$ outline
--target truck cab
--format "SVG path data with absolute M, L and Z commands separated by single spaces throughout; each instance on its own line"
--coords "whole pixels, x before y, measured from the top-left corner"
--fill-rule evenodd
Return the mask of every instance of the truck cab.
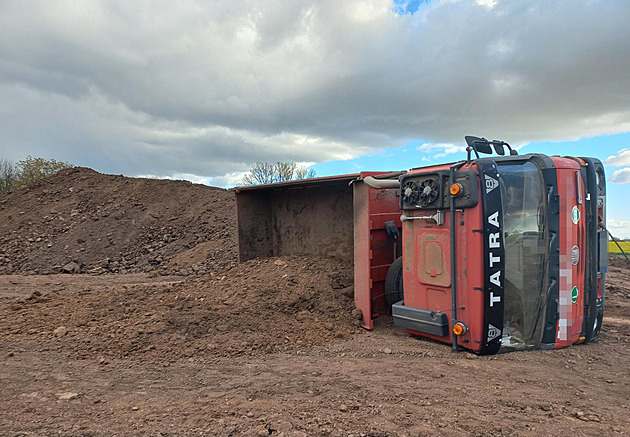
M 385 292 L 389 297 L 395 324 L 407 328 L 411 334 L 451 343 L 455 349 L 467 349 L 479 354 L 492 354 L 517 350 L 551 349 L 594 340 L 599 333 L 603 316 L 605 275 L 607 270 L 607 237 L 604 231 L 606 190 L 603 165 L 598 159 L 531 154 L 470 158 L 471 153 L 494 143 L 475 137 L 466 137 L 470 159 L 464 162 L 413 169 L 400 177 L 400 208 L 402 212 L 402 258 L 389 269 Z

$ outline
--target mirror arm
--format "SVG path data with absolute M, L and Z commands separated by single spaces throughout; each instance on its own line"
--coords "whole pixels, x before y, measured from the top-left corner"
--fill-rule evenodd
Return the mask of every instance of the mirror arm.
M 471 161 L 471 151 L 474 151 L 476 156 L 476 159 L 479 159 L 479 154 L 475 148 L 471 146 L 467 146 L 466 151 L 467 149 L 467 163 L 469 164 Z
M 510 145 L 506 142 L 498 140 L 494 140 L 490 142 L 490 143 L 494 145 L 500 145 L 505 146 L 509 149 L 510 153 L 511 156 L 516 155 L 518 155 L 518 152 L 516 150 L 512 149 Z
M 511 156 L 516 155 L 518 155 L 518 152 L 516 150 L 512 149 L 510 145 L 508 143 L 504 142 L 502 142 L 504 146 L 505 145 L 509 149 L 510 153 Z
M 518 155 L 518 152 L 510 147 L 508 144 L 506 144 L 508 148 L 510 151 L 510 155 Z

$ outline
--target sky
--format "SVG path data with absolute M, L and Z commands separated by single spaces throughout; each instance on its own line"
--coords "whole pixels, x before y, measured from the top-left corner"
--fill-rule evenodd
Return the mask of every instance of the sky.
M 220 186 L 235 185 L 254 162 L 293 161 L 312 166 L 320 176 L 361 170 L 402 169 L 461 159 L 464 134 L 504 140 L 525 152 L 594 156 L 606 163 L 608 189 L 608 226 L 615 236 L 630 237 L 630 174 L 630 16 L 630 2 L 626 0 L 475 0 L 388 1 L 384 0 L 321 0 L 316 2 L 272 0 L 186 1 L 24 1 L 0 0 L 0 157 L 16 161 L 28 155 L 66 161 L 105 173 L 183 179 Z

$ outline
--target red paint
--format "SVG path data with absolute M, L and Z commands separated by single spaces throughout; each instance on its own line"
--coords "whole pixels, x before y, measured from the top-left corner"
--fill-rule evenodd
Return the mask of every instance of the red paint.
M 438 227 L 434 222 L 426 220 L 408 220 L 403 225 L 404 244 L 403 257 L 403 273 L 405 288 L 405 305 L 446 313 L 451 321 L 451 258 L 450 235 L 450 211 L 445 211 L 444 225 Z M 483 314 L 484 310 L 483 291 L 474 288 L 483 288 L 483 247 L 482 234 L 473 230 L 482 229 L 483 224 L 481 202 L 475 207 L 456 212 L 456 238 L 457 284 L 458 320 L 463 322 L 469 329 L 466 333 L 459 337 L 459 342 L 465 347 L 474 351 L 480 351 L 483 335 Z M 452 332 L 445 336 L 439 336 L 408 330 L 411 334 L 430 338 L 443 342 L 452 343 Z M 413 169 L 410 174 L 449 169 L 450 165 Z M 428 211 L 418 211 L 408 217 L 428 215 Z M 436 264 L 426 270 L 426 264 Z M 475 165 L 462 167 L 475 169 Z M 427 250 L 427 243 L 432 247 Z
M 359 180 L 353 184 L 354 208 L 354 279 L 355 306 L 363 311 L 363 327 L 367 329 L 373 329 L 373 318 L 387 314 L 388 308 L 384 293 L 384 282 L 389 267 L 401 251 L 402 237 L 396 243 L 388 236 L 384 226 L 387 221 L 394 221 L 397 227 L 401 228 L 398 192 L 398 188 L 384 189 L 374 189 Z M 364 172 L 359 175 L 361 180 L 368 176 L 378 176 L 383 172 Z
M 559 290 L 559 318 L 557 324 L 555 349 L 569 346 L 579 341 L 584 315 L 584 299 L 586 248 L 586 217 L 585 202 L 580 203 L 585 191 L 584 183 L 581 177 L 576 177 L 576 172 L 580 171 L 581 161 L 569 158 L 551 157 L 555 164 L 560 198 L 560 214 L 559 218 L 560 228 L 560 267 Z M 577 246 L 580 252 L 580 256 L 577 265 L 572 265 L 572 246 Z M 577 287 L 578 294 L 576 301 L 572 303 L 572 293 L 573 287 Z M 579 212 L 579 218 L 575 224 L 573 218 L 573 211 L 575 207 Z

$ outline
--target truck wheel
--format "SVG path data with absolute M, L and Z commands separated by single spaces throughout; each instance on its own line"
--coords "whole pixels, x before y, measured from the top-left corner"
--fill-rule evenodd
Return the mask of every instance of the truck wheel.
M 387 273 L 385 280 L 384 288 L 386 300 L 389 308 L 394 304 L 404 299 L 403 291 L 403 280 L 402 257 L 398 257 L 391 265 Z

